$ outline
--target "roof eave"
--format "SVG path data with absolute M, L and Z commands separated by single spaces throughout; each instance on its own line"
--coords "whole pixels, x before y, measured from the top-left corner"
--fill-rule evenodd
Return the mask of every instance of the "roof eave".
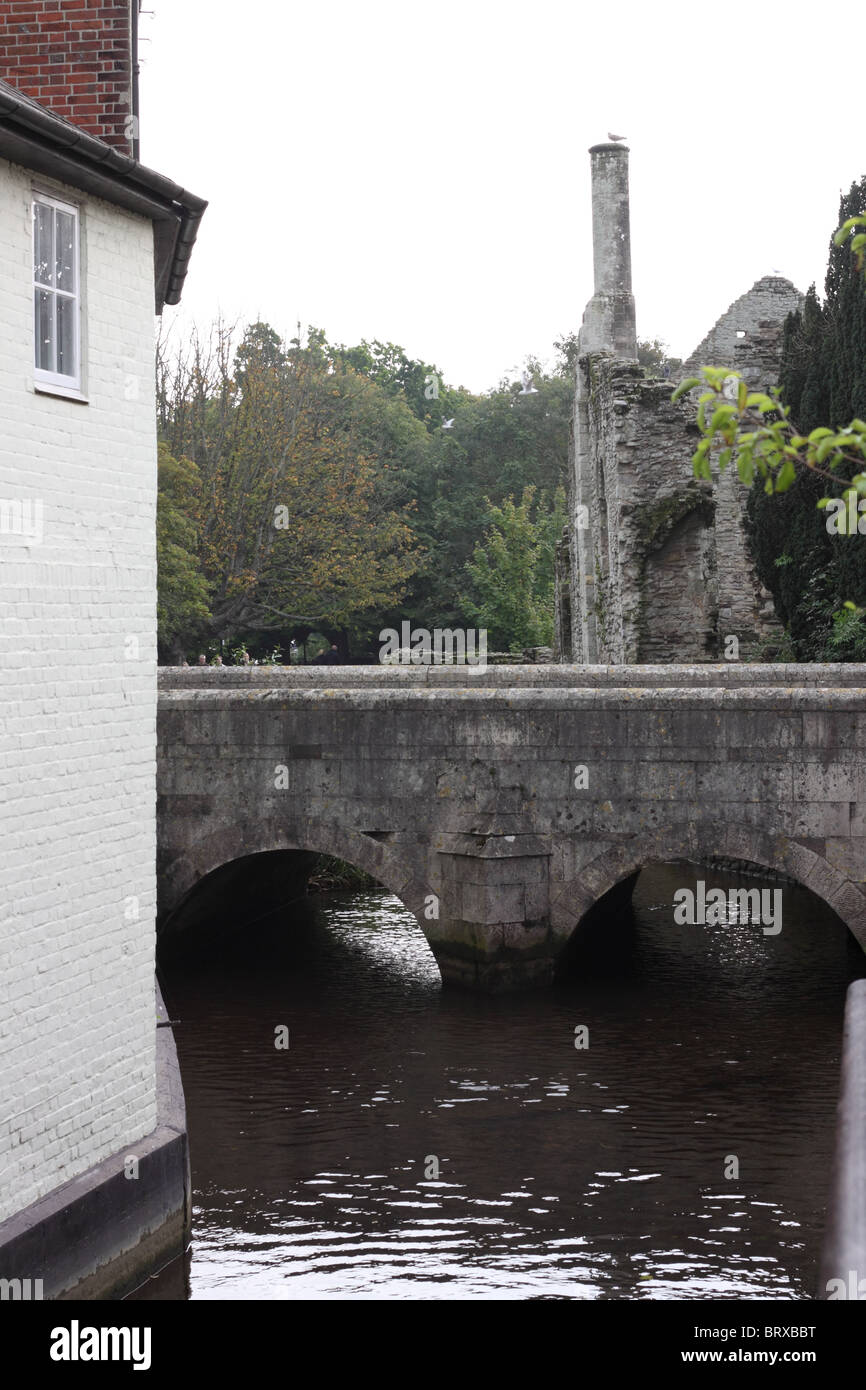
M 30 101 L 21 100 L 5 83 L 0 91 L 0 155 L 16 163 L 45 174 L 151 219 L 154 224 L 155 287 L 156 313 L 160 313 L 164 304 L 179 303 L 190 255 L 207 202 Z

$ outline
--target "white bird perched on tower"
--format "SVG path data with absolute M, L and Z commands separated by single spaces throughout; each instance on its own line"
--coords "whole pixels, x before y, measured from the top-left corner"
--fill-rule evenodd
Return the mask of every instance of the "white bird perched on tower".
M 613 142 L 617 143 L 625 141 L 627 137 L 623 135 L 618 135 L 608 131 L 608 139 Z

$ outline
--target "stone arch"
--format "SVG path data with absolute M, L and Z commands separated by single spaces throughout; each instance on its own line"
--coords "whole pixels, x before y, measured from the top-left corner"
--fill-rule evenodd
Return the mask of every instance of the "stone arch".
M 610 846 L 588 863 L 575 877 L 552 888 L 551 925 L 558 946 L 564 946 L 587 911 L 614 886 L 652 862 L 667 862 L 678 859 L 702 860 L 717 857 L 743 860 L 788 875 L 828 904 L 866 952 L 866 893 L 820 855 L 795 839 L 780 835 L 770 836 L 755 827 L 689 827 L 674 833 L 641 836 Z
M 415 917 L 420 929 L 424 931 L 424 899 L 432 890 L 416 878 L 408 864 L 389 846 L 362 832 L 321 821 L 309 820 L 289 825 L 272 817 L 256 822 L 252 831 L 248 823 L 234 823 L 217 831 L 201 834 L 159 869 L 158 925 L 164 930 L 192 891 L 208 874 L 236 860 L 274 851 L 298 851 L 331 855 L 354 865 L 374 877 L 399 899 Z
M 715 633 L 717 625 L 716 570 L 714 515 L 711 507 L 703 500 L 697 505 L 686 505 L 684 501 L 665 518 L 665 527 L 659 526 L 652 545 L 645 554 L 641 579 L 636 662 L 650 664 L 668 661 L 670 652 L 677 651 L 677 661 L 700 662 L 715 654 Z

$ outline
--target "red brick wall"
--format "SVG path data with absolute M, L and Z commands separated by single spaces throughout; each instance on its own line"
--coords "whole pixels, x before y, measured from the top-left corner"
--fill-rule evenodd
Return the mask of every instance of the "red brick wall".
M 0 77 L 96 137 L 128 154 L 132 154 L 130 9 L 137 0 L 0 0 Z

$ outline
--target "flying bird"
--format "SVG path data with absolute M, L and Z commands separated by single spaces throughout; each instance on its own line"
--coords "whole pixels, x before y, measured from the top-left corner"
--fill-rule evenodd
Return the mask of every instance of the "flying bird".
M 449 429 L 453 427 L 454 421 L 456 417 L 452 417 L 451 419 L 447 419 L 443 417 L 442 429 Z
M 623 142 L 627 137 L 623 135 L 618 135 L 608 131 L 608 139 L 613 142 Z
M 522 375 L 522 388 L 520 394 L 539 393 L 532 383 L 532 375 L 528 372 L 524 372 Z

